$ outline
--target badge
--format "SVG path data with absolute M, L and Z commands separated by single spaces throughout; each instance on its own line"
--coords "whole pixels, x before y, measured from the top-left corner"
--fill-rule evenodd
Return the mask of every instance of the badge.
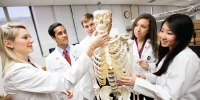
M 75 56 L 76 55 L 72 54 L 73 58 L 75 58 Z
M 152 58 L 149 56 L 148 55 L 147 60 L 150 60 Z

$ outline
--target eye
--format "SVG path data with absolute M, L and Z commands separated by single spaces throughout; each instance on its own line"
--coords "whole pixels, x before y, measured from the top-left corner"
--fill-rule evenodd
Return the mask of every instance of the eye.
M 90 26 L 85 26 L 85 28 L 88 28 Z
M 173 33 L 168 33 L 169 35 L 173 35 Z
M 108 19 L 110 17 L 106 14 L 104 14 L 103 17 L 103 19 Z
M 59 32 L 56 34 L 60 35 L 63 33 Z
M 96 20 L 100 19 L 100 17 L 101 16 L 97 15 L 94 17 Z
M 93 26 L 94 24 L 95 23 L 91 23 L 90 26 Z
M 25 36 L 22 38 L 26 39 L 29 37 Z
M 147 28 L 143 26 L 142 26 L 142 28 Z

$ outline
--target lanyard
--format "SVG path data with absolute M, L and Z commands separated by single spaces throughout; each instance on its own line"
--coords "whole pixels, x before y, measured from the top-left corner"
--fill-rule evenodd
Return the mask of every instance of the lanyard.
M 144 46 L 146 42 L 146 38 L 142 46 L 142 47 L 138 52 L 140 59 L 141 57 L 141 56 Z M 138 50 L 138 45 L 137 38 L 135 40 L 137 47 Z

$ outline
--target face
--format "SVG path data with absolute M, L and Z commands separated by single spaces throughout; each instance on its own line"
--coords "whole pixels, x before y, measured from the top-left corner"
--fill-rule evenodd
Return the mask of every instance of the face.
M 94 23 L 92 18 L 90 18 L 87 22 L 83 22 L 83 27 L 87 32 L 89 36 L 92 36 L 93 33 L 96 29 L 96 27 Z
M 15 40 L 12 42 L 11 43 L 13 47 L 13 52 L 17 55 L 21 54 L 23 55 L 27 55 L 32 52 L 33 52 L 33 48 L 32 43 L 35 42 L 31 39 L 30 35 L 26 29 L 20 28 L 19 27 L 17 35 L 15 36 Z
M 163 25 L 159 34 L 159 37 L 161 41 L 161 45 L 164 47 L 169 47 L 170 51 L 176 42 L 176 36 L 169 28 L 167 24 L 167 23 L 166 21 Z
M 142 19 L 138 20 L 138 21 L 135 26 L 134 29 L 134 35 L 138 38 L 145 38 L 145 37 L 149 30 L 149 21 L 146 19 Z
M 64 26 L 58 26 L 53 30 L 55 33 L 55 37 L 52 37 L 53 40 L 57 42 L 58 47 L 63 48 L 61 49 L 65 49 L 67 47 L 68 43 L 68 35 Z
M 110 21 L 111 12 L 108 10 L 98 10 L 93 13 L 94 17 L 94 24 L 95 22 L 97 32 L 102 33 L 108 30 L 109 25 Z

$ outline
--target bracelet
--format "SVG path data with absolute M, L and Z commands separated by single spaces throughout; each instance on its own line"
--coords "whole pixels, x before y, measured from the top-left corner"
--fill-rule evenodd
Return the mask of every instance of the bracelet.
M 89 45 L 88 46 L 94 50 L 96 50 L 94 48 Z

